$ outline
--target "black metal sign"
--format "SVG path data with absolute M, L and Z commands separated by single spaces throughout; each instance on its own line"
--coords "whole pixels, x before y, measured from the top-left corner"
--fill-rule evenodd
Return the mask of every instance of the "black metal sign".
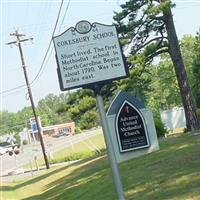
M 137 149 L 146 148 L 150 145 L 145 122 L 143 117 L 139 110 L 129 102 L 126 99 L 120 108 L 116 116 L 116 132 L 119 144 L 120 150 L 120 152 L 125 152 Z

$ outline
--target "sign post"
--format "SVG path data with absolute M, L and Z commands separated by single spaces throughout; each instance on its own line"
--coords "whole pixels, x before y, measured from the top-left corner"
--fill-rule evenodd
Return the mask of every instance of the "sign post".
M 70 28 L 60 35 L 53 38 L 54 45 L 56 53 L 57 70 L 61 91 L 82 87 L 91 89 L 94 91 L 100 116 L 105 140 L 114 183 L 118 198 L 118 200 L 125 200 L 117 163 L 116 160 L 114 150 L 110 136 L 110 132 L 104 108 L 103 99 L 100 93 L 102 87 L 113 80 L 124 78 L 128 76 L 128 72 L 119 42 L 116 27 L 112 25 L 105 25 L 97 23 L 90 24 L 88 21 L 79 21 L 76 26 Z
M 99 111 L 100 117 L 102 125 L 104 136 L 106 144 L 108 156 L 110 164 L 112 175 L 115 187 L 116 192 L 119 200 L 125 200 L 123 189 L 119 173 L 119 171 L 115 155 L 114 150 L 111 139 L 110 134 L 110 132 L 106 116 L 106 112 L 105 114 L 103 99 L 99 92 L 95 95 L 96 97 L 97 104 Z

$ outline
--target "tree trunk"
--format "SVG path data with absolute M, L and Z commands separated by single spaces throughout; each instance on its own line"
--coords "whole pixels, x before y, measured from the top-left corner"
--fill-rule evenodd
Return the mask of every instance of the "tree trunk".
M 180 90 L 183 105 L 185 112 L 186 123 L 187 131 L 194 131 L 199 129 L 200 127 L 196 112 L 196 107 L 193 100 L 188 81 L 186 72 L 185 67 L 181 53 L 177 36 L 171 11 L 171 9 L 168 10 L 163 12 L 165 20 L 168 40 L 169 42 L 169 50 L 170 54 L 174 67 L 178 83 Z

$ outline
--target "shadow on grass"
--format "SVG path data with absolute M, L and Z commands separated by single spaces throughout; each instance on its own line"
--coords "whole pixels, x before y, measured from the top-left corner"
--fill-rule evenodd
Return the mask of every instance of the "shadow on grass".
M 106 199 L 116 199 L 114 192 L 107 191 L 107 186 L 111 191 L 115 189 L 113 188 L 110 175 L 109 176 L 108 164 L 104 158 L 101 158 L 94 161 L 89 161 L 85 164 L 83 166 L 79 167 L 71 172 L 71 174 L 64 175 L 63 177 L 50 183 L 45 186 L 45 190 L 42 194 L 33 196 L 28 198 L 24 198 L 23 200 L 38 200 L 45 199 L 52 200 L 57 199 L 55 200 L 72 199 Z M 95 165 L 91 164 L 95 161 Z
M 183 137 L 174 138 L 161 142 L 161 150 L 120 164 L 120 172 L 127 200 L 135 199 L 138 200 L 162 200 L 169 199 L 183 200 L 191 198 L 200 199 L 200 158 L 200 150 L 199 152 L 200 137 L 194 136 L 185 136 Z M 10 191 L 25 187 L 38 182 L 50 176 L 55 176 L 60 173 L 64 173 L 62 177 L 45 185 L 43 188 L 43 193 L 41 194 L 25 198 L 22 200 L 55 200 L 53 199 L 60 200 L 67 199 L 71 200 L 78 199 L 89 200 L 93 199 L 98 200 L 115 200 L 116 198 L 110 173 L 108 162 L 105 158 L 95 158 L 97 159 L 79 162 L 71 165 L 71 166 L 76 167 L 69 175 L 64 172 L 70 166 L 66 166 L 52 171 L 46 174 L 19 184 L 13 187 L 6 186 L 2 189 L 5 191 Z
M 61 171 L 65 170 L 68 166 L 64 166 L 64 167 L 54 170 L 50 172 L 47 171 L 47 173 L 43 175 L 41 175 L 37 177 L 36 177 L 24 182 L 12 187 L 13 186 L 2 186 L 1 189 L 2 191 L 7 189 L 8 190 L 15 190 L 19 188 L 24 187 L 28 185 L 30 185 L 40 181 L 52 175 L 60 172 Z M 43 169 L 41 170 L 45 170 L 47 169 Z M 11 189 L 8 188 L 10 187 Z
M 135 163 L 131 160 L 125 163 L 120 166 L 121 170 L 122 171 L 127 169 L 127 173 L 122 174 L 122 178 L 125 188 L 127 199 L 154 200 L 174 199 L 178 200 L 195 199 L 200 199 L 200 155 L 199 145 L 200 143 L 200 136 L 185 136 L 187 137 L 174 138 L 164 142 L 161 146 L 161 150 L 145 156 L 136 159 Z M 177 144 L 177 139 L 179 141 Z
M 26 186 L 30 186 L 35 183 L 38 183 L 46 178 L 51 176 L 55 176 L 58 174 L 63 172 L 62 178 L 60 178 L 47 184 L 41 188 L 45 191 L 42 194 L 33 196 L 32 197 L 24 198 L 24 200 L 38 200 L 47 199 L 51 200 L 56 199 L 82 199 L 83 195 L 88 197 L 85 199 L 94 199 L 91 197 L 95 195 L 100 196 L 100 199 L 106 199 L 103 197 L 108 197 L 107 199 L 115 199 L 115 195 L 114 192 L 105 192 L 107 186 L 113 190 L 114 190 L 111 180 L 108 163 L 105 156 L 94 159 L 86 159 L 70 165 L 52 171 L 48 173 L 16 185 L 17 186 L 2 186 L 0 191 L 14 191 L 21 188 L 26 188 Z M 76 168 L 69 174 L 65 174 L 65 170 L 71 167 Z M 96 190 L 97 186 L 99 190 L 99 195 Z M 95 162 L 95 165 L 91 164 Z M 106 181 L 106 184 L 103 182 Z

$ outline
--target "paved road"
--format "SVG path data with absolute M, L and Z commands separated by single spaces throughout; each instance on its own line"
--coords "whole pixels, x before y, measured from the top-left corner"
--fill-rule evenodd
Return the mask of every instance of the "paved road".
M 38 158 L 43 156 L 42 153 L 41 147 L 39 142 L 37 142 L 37 143 L 29 145 L 23 146 L 23 148 L 20 154 L 18 155 L 8 156 L 10 155 L 6 154 L 0 157 L 0 175 L 7 175 L 7 174 L 15 169 L 28 163 L 31 161 L 33 161 L 35 156 Z M 78 143 L 82 141 L 87 140 L 87 143 L 85 142 L 86 145 L 88 145 L 88 148 L 94 149 L 94 145 L 93 147 L 91 143 L 90 144 L 88 138 L 89 138 L 98 134 L 102 133 L 102 129 L 95 129 L 97 130 L 92 130 L 73 136 L 64 136 L 57 138 L 55 138 L 50 141 L 46 144 L 46 149 L 48 153 L 57 151 L 66 147 L 73 146 L 73 144 Z

